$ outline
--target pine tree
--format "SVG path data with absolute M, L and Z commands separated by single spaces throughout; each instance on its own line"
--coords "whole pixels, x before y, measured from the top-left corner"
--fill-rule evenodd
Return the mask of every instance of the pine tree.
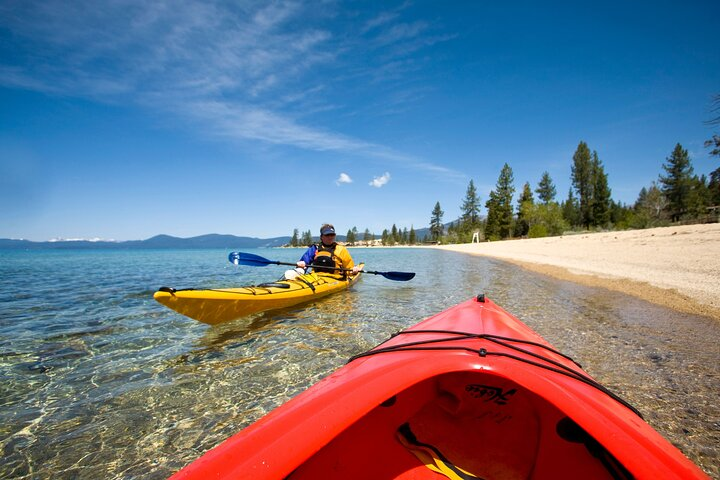
M 461 207 L 461 219 L 464 227 L 468 230 L 474 229 L 480 222 L 480 211 L 481 205 L 473 180 L 470 180 L 463 203 Z
M 639 193 L 638 198 L 635 203 L 634 208 L 637 209 L 644 204 L 647 198 L 648 192 L 647 188 L 646 187 L 642 187 L 641 191 Z
M 515 236 L 523 237 L 528 235 L 530 226 L 528 218 L 534 204 L 533 194 L 529 182 L 526 182 L 523 188 L 523 192 L 518 200 L 518 208 L 517 221 L 515 227 Z
M 513 229 L 513 212 L 512 199 L 515 191 L 513 173 L 509 165 L 506 163 L 501 171 L 496 187 L 498 192 L 499 204 L 498 202 L 500 216 L 499 217 L 500 235 L 503 239 L 511 237 Z
M 395 244 L 400 242 L 400 236 L 397 228 L 395 224 L 392 225 L 391 234 L 391 241 Z
M 296 227 L 293 231 L 293 234 L 291 239 L 290 244 L 293 248 L 299 246 L 299 231 Z
M 310 230 L 303 232 L 301 241 L 302 245 L 308 246 L 312 244 L 313 244 L 313 239 L 312 234 Z
M 410 228 L 408 241 L 410 245 L 415 245 L 417 242 L 417 238 L 416 233 L 413 226 L 411 224 L 411 228 Z
M 346 237 L 346 243 L 350 245 L 355 245 L 357 237 L 357 230 L 354 226 L 353 229 L 348 230 Z
M 526 182 L 523 187 L 523 191 L 518 199 L 518 211 L 524 202 L 528 202 L 534 205 L 534 199 L 532 190 L 530 186 L 529 182 Z
M 363 241 L 367 243 L 365 244 L 372 242 L 374 239 L 374 235 L 371 234 L 368 228 L 366 228 L 366 229 L 363 236 Z
M 488 213 L 485 225 L 484 236 L 487 240 L 492 241 L 500 239 L 499 205 L 498 195 L 493 189 L 490 193 L 485 205 Z
M 708 185 L 707 177 L 704 175 L 699 176 L 693 176 L 691 180 L 691 187 L 687 204 L 688 215 L 692 218 L 703 218 L 707 213 L 707 208 L 710 203 L 710 191 Z
M 713 206 L 720 206 L 720 168 L 716 168 L 713 172 L 710 173 L 710 178 L 708 186 L 709 193 L 710 199 L 710 204 Z
M 537 189 L 535 191 L 538 195 L 538 197 L 542 203 L 547 204 L 555 200 L 556 192 L 556 188 L 548 172 L 546 171 L 543 173 Z
M 572 174 L 573 187 L 578 196 L 579 224 L 586 228 L 609 225 L 611 218 L 611 191 L 608 185 L 607 175 L 596 151 L 591 153 L 586 143 L 581 141 L 573 157 Z M 568 210 L 570 204 L 566 203 Z
M 495 190 L 490 193 L 490 199 L 485 203 L 488 210 L 488 218 L 486 224 L 485 237 L 492 240 L 499 238 L 504 239 L 510 237 L 512 233 L 513 219 L 513 212 L 512 199 L 514 192 L 513 182 L 514 182 L 512 170 L 506 162 L 502 169 L 497 182 Z
M 678 143 L 675 147 L 670 157 L 667 158 L 667 163 L 662 166 L 668 176 L 659 175 L 659 180 L 662 185 L 661 189 L 668 201 L 668 211 L 672 221 L 679 221 L 687 212 L 690 192 L 692 187 L 693 168 L 687 151 Z
M 583 140 L 579 144 L 573 157 L 573 163 L 571 171 L 571 177 L 573 186 L 578 196 L 580 216 L 580 224 L 588 228 L 592 225 L 592 207 L 593 185 L 593 171 L 591 154 L 587 144 Z
M 608 185 L 607 175 L 604 171 L 604 167 L 598 157 L 597 152 L 594 151 L 592 162 L 592 178 L 593 184 L 591 205 L 592 209 L 592 213 L 591 217 L 593 226 L 605 226 L 610 223 L 611 191 Z
M 430 232 L 432 241 L 438 242 L 443 233 L 444 228 L 443 225 L 442 220 L 444 213 L 441 208 L 439 201 L 437 201 L 435 206 L 431 214 L 430 227 Z
M 569 188 L 568 197 L 561 205 L 563 218 L 567 221 L 569 225 L 573 226 L 577 226 L 581 225 L 581 222 L 579 208 L 577 200 L 573 194 L 573 189 Z

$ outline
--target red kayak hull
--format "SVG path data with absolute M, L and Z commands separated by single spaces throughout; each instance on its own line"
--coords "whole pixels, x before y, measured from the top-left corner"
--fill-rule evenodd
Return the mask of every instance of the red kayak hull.
M 527 479 L 595 478 L 686 479 L 709 477 L 645 422 L 635 411 L 594 381 L 577 364 L 556 351 L 534 331 L 489 300 L 480 297 L 455 306 L 412 327 L 351 362 L 196 460 L 172 477 L 177 479 L 236 478 L 258 479 L 381 478 L 403 479 L 446 478 Z

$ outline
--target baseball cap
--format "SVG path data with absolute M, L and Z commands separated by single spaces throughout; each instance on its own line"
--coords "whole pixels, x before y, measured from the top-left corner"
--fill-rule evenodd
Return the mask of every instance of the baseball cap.
M 322 224 L 320 231 L 321 235 L 331 235 L 336 234 L 334 227 L 332 224 L 324 224 L 323 226 Z

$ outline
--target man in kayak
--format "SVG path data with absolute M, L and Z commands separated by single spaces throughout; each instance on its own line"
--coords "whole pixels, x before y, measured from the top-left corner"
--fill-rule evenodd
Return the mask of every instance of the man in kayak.
M 355 265 L 353 260 L 348 250 L 343 246 L 336 243 L 336 233 L 333 224 L 322 224 L 320 231 L 320 243 L 311 245 L 297 263 L 297 269 L 286 271 L 286 278 L 293 278 L 298 274 L 305 271 L 308 267 L 312 267 L 314 272 L 336 277 L 343 278 L 350 272 L 354 275 L 360 271 L 361 267 Z

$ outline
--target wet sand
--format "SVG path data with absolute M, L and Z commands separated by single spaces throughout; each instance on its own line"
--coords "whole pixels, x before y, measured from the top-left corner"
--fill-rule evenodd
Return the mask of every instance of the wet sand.
M 558 278 L 592 286 L 597 286 L 632 295 L 648 301 L 684 312 L 708 316 L 720 320 L 720 224 L 706 224 L 656 228 L 652 229 L 579 234 L 542 238 L 438 246 L 434 248 L 497 258 L 517 264 L 527 269 Z

